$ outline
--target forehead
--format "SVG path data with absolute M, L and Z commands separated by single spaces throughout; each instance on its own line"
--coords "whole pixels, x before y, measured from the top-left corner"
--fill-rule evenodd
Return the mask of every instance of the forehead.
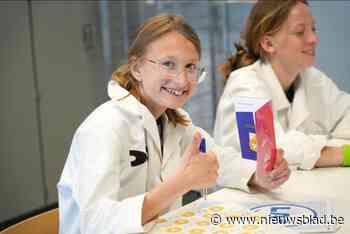
M 161 37 L 150 43 L 147 47 L 146 54 L 151 54 L 160 58 L 167 57 L 172 57 L 177 58 L 183 60 L 199 60 L 199 55 L 193 43 L 178 32 L 173 31 L 161 36 Z
M 286 22 L 287 27 L 296 27 L 300 25 L 312 25 L 315 23 L 309 7 L 306 5 L 300 2 L 295 5 L 290 12 Z

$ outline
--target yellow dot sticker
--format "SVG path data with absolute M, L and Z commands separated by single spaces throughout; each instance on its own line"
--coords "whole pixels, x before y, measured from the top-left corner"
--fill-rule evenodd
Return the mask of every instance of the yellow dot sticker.
M 228 234 L 228 232 L 223 230 L 219 230 L 212 232 L 212 234 Z
M 183 212 L 181 215 L 184 217 L 191 217 L 195 215 L 195 213 L 191 211 L 185 211 L 187 212 Z
M 198 221 L 197 224 L 199 226 L 209 226 L 210 223 L 209 222 L 205 220 L 200 220 L 202 221 Z
M 221 225 L 220 223 L 220 228 L 226 229 L 230 229 L 235 228 L 235 225 L 233 224 L 222 223 Z
M 187 219 L 177 219 L 179 220 L 175 220 L 174 223 L 179 225 L 186 224 L 189 222 Z
M 224 210 L 224 207 L 222 206 L 211 206 L 213 207 L 209 207 L 208 210 L 214 212 L 218 212 Z
M 165 229 L 166 232 L 173 233 L 181 232 L 182 230 L 182 228 L 180 227 L 169 227 Z
M 239 233 L 241 234 L 252 234 L 252 232 L 244 231 L 244 232 Z
M 246 224 L 248 225 L 245 225 L 244 224 L 243 229 L 248 230 L 254 230 L 258 228 L 259 226 L 255 224 Z
M 205 229 L 198 228 L 194 228 L 189 230 L 189 234 L 201 234 L 205 232 Z

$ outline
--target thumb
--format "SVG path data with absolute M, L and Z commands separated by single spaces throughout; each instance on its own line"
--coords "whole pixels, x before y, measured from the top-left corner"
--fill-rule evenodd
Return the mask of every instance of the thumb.
M 191 155 L 194 155 L 199 153 L 199 148 L 201 140 L 201 136 L 200 132 L 197 131 L 193 136 L 192 143 L 190 146 L 190 149 Z
M 276 152 L 276 157 L 275 164 L 274 168 L 275 168 L 282 162 L 284 153 L 282 149 L 277 149 Z
M 185 161 L 187 162 L 193 156 L 199 153 L 199 146 L 201 139 L 201 134 L 199 132 L 195 132 L 195 134 L 193 136 L 192 143 L 187 146 L 185 153 Z

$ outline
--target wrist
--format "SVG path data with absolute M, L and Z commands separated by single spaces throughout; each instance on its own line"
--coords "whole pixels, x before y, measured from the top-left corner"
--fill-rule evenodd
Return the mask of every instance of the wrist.
M 350 145 L 343 145 L 343 166 L 346 167 L 350 167 Z
M 191 184 L 190 184 L 185 172 L 185 170 L 178 170 L 177 172 L 172 175 L 170 180 L 174 187 L 178 191 L 180 195 L 182 195 L 186 193 L 191 190 Z

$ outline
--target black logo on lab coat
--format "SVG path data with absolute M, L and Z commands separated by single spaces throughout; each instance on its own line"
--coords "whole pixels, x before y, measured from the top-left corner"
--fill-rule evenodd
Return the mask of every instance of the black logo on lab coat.
M 134 167 L 135 167 L 144 163 L 148 160 L 148 157 L 146 153 L 141 151 L 134 150 L 130 150 L 129 152 L 131 156 L 133 156 L 136 158 L 132 161 L 131 162 L 131 166 Z

